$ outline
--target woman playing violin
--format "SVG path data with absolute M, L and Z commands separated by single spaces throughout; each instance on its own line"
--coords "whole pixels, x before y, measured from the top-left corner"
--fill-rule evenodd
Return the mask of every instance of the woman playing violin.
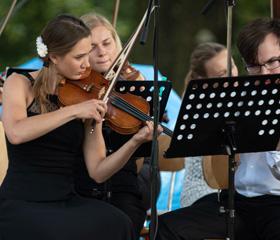
M 11 75 L 5 82 L 3 97 L 2 121 L 6 135 L 9 166 L 0 190 L 0 239 L 16 240 L 20 239 L 43 240 L 79 239 L 84 240 L 99 236 L 103 239 L 134 239 L 133 227 L 130 220 L 123 212 L 104 202 L 82 197 L 75 193 L 73 182 L 73 163 L 82 158 L 85 162 L 89 176 L 97 182 L 102 182 L 109 178 L 125 164 L 134 152 L 142 143 L 152 140 L 153 130 L 153 123 L 149 122 L 135 134 L 131 140 L 110 156 L 106 156 L 106 151 L 102 133 L 102 120 L 108 108 L 104 101 L 93 99 L 62 108 L 58 107 L 57 96 L 60 81 L 65 78 L 78 81 L 89 66 L 89 56 L 92 50 L 91 41 L 91 32 L 81 20 L 71 15 L 63 14 L 51 20 L 37 39 L 37 50 L 40 58 L 44 63 L 40 70 L 29 73 Z M 94 132 L 90 134 L 92 118 L 97 122 Z M 163 130 L 159 127 L 158 134 Z
M 98 184 L 89 177 L 85 167 L 85 163 L 82 161 L 77 162 L 75 169 L 75 187 L 77 192 L 83 196 L 100 199 L 104 199 L 105 191 L 111 191 L 110 203 L 124 212 L 129 216 L 133 224 L 136 238 L 139 238 L 140 232 L 144 224 L 146 213 L 146 209 L 143 203 L 142 195 L 139 191 L 137 173 L 136 158 L 133 157 L 116 173 L 109 179 L 109 189 L 105 189 L 105 183 Z M 120 39 L 116 31 L 108 20 L 104 17 L 95 13 L 89 13 L 81 17 L 81 18 L 91 31 L 92 39 L 91 38 L 92 50 L 89 55 L 89 61 L 93 70 L 99 73 L 103 74 L 111 67 L 122 48 Z M 121 80 L 143 80 L 145 79 L 140 72 L 130 67 L 128 63 L 121 73 Z M 110 133 L 108 137 L 110 138 Z

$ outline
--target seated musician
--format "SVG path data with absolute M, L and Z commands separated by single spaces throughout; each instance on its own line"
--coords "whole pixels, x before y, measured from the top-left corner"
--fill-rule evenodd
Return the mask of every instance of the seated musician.
M 225 46 L 221 44 L 217 43 L 210 42 L 206 42 L 198 45 L 193 52 L 191 56 L 190 63 L 190 70 L 185 79 L 185 88 L 187 87 L 188 83 L 191 79 L 208 78 L 212 78 L 227 77 L 227 50 Z M 181 207 L 186 207 L 191 205 L 205 202 L 210 201 L 217 201 L 217 190 L 210 188 L 207 184 L 204 178 L 202 168 L 202 156 L 198 156 L 194 157 L 185 157 L 185 170 L 184 181 L 182 190 L 180 198 L 180 203 Z M 238 70 L 232 58 L 232 71 L 231 76 L 238 76 Z
M 280 184 L 280 151 L 269 151 L 265 152 L 239 153 L 240 163 L 235 175 L 235 184 L 236 192 L 234 198 L 235 217 L 234 230 L 234 238 L 240 240 L 272 240 L 279 239 L 280 231 L 279 227 L 280 223 Z M 219 215 L 219 208 L 223 206 L 227 207 L 228 195 L 223 195 L 220 203 L 216 202 L 208 202 L 179 209 L 160 216 L 159 221 L 157 235 L 157 239 L 187 239 L 198 240 L 206 238 L 225 239 L 227 235 L 226 217 Z M 237 46 L 242 57 L 247 71 L 249 75 L 270 74 L 280 74 L 280 19 L 261 18 L 254 20 L 249 23 L 240 31 L 237 41 Z

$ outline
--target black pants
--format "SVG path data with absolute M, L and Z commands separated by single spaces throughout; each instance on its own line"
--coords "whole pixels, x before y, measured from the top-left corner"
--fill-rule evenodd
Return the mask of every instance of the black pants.
M 148 210 L 151 208 L 151 182 L 150 165 L 149 158 L 145 158 L 145 160 L 141 169 L 138 175 L 138 178 L 139 190 L 142 195 L 142 199 L 144 204 L 145 209 Z M 157 199 L 160 193 L 161 185 L 161 177 L 159 171 L 156 174 L 157 187 L 156 192 L 156 199 Z
M 122 192 L 116 193 L 118 192 L 113 192 L 110 200 L 110 204 L 116 207 L 126 213 L 131 220 L 134 228 L 135 234 L 135 239 L 138 239 L 140 235 L 140 232 L 144 224 L 145 219 L 146 215 L 146 211 L 140 196 L 139 197 L 138 193 Z
M 98 200 L 107 202 L 111 205 L 119 209 L 123 212 L 129 217 L 132 222 L 135 234 L 135 239 L 139 239 L 140 233 L 145 221 L 146 215 L 146 210 L 143 204 L 141 192 L 134 190 L 114 191 L 110 191 L 110 197 L 106 199 L 105 200 L 105 195 L 108 196 L 108 193 L 103 192 L 96 189 L 97 190 L 92 192 L 95 194 L 90 196 L 90 197 Z M 82 191 L 80 191 L 81 196 L 89 197 L 89 194 L 85 194 L 84 195 Z M 88 191 L 83 192 L 88 193 Z
M 225 239 L 227 237 L 227 231 L 226 216 L 219 213 L 220 206 L 225 206 L 226 209 L 228 199 L 227 194 L 223 193 L 222 196 L 221 202 L 215 201 L 209 201 L 203 202 L 184 208 L 173 211 L 160 216 L 158 223 L 157 239 L 172 240 L 180 239 L 191 240 L 200 240 L 206 238 L 218 238 Z M 273 240 L 280 239 L 280 197 L 276 196 L 265 196 L 250 198 L 249 199 L 236 193 L 234 202 L 235 208 L 235 225 L 234 240 Z

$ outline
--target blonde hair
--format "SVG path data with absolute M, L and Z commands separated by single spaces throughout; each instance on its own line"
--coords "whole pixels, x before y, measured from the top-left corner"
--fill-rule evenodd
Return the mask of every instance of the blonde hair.
M 103 26 L 108 30 L 110 31 L 113 38 L 116 44 L 117 52 L 118 54 L 122 49 L 122 47 L 120 39 L 115 29 L 109 21 L 104 17 L 96 13 L 87 13 L 80 18 L 90 30 L 92 30 L 97 27 L 99 26 Z
M 207 77 L 207 73 L 206 68 L 205 66 L 207 61 L 218 55 L 218 54 L 224 50 L 226 50 L 225 46 L 221 44 L 212 42 L 206 42 L 208 43 L 203 43 L 197 46 L 193 52 L 191 56 L 190 63 L 190 69 L 185 79 L 185 88 L 187 87 L 188 83 L 191 79 L 195 79 L 199 77 Z
M 60 56 L 63 56 L 70 52 L 77 42 L 84 38 L 90 37 L 91 33 L 82 20 L 72 15 L 68 14 L 61 14 L 50 20 L 42 32 L 41 35 L 43 42 L 47 47 L 49 53 L 44 57 L 38 57 L 44 62 L 44 66 L 48 63 L 52 68 L 53 64 L 49 58 L 50 54 L 56 54 Z M 49 92 L 49 68 L 47 67 L 43 67 L 36 78 L 33 89 L 34 91 L 35 99 L 40 108 L 41 112 L 42 113 L 46 112 L 46 104 L 49 103 L 47 96 Z

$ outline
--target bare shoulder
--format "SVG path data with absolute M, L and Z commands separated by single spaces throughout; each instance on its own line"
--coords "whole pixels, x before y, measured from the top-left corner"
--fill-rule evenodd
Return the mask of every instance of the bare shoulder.
M 33 95 L 32 86 L 30 81 L 25 75 L 15 73 L 11 75 L 5 80 L 3 92 L 3 103 L 5 99 L 8 100 L 13 100 L 8 102 L 14 102 L 18 103 L 21 101 L 27 104 L 33 99 Z
M 22 74 L 15 73 L 11 75 L 5 80 L 4 88 L 4 92 L 6 88 L 8 92 L 14 92 L 23 91 L 27 93 L 32 91 L 32 87 L 30 79 L 24 75 Z M 34 79 L 38 75 L 39 71 L 40 70 L 33 72 L 29 73 Z
M 5 80 L 4 89 L 9 88 L 20 87 L 29 88 L 31 86 L 30 81 L 27 77 L 21 74 L 20 74 L 15 73 L 11 75 Z

